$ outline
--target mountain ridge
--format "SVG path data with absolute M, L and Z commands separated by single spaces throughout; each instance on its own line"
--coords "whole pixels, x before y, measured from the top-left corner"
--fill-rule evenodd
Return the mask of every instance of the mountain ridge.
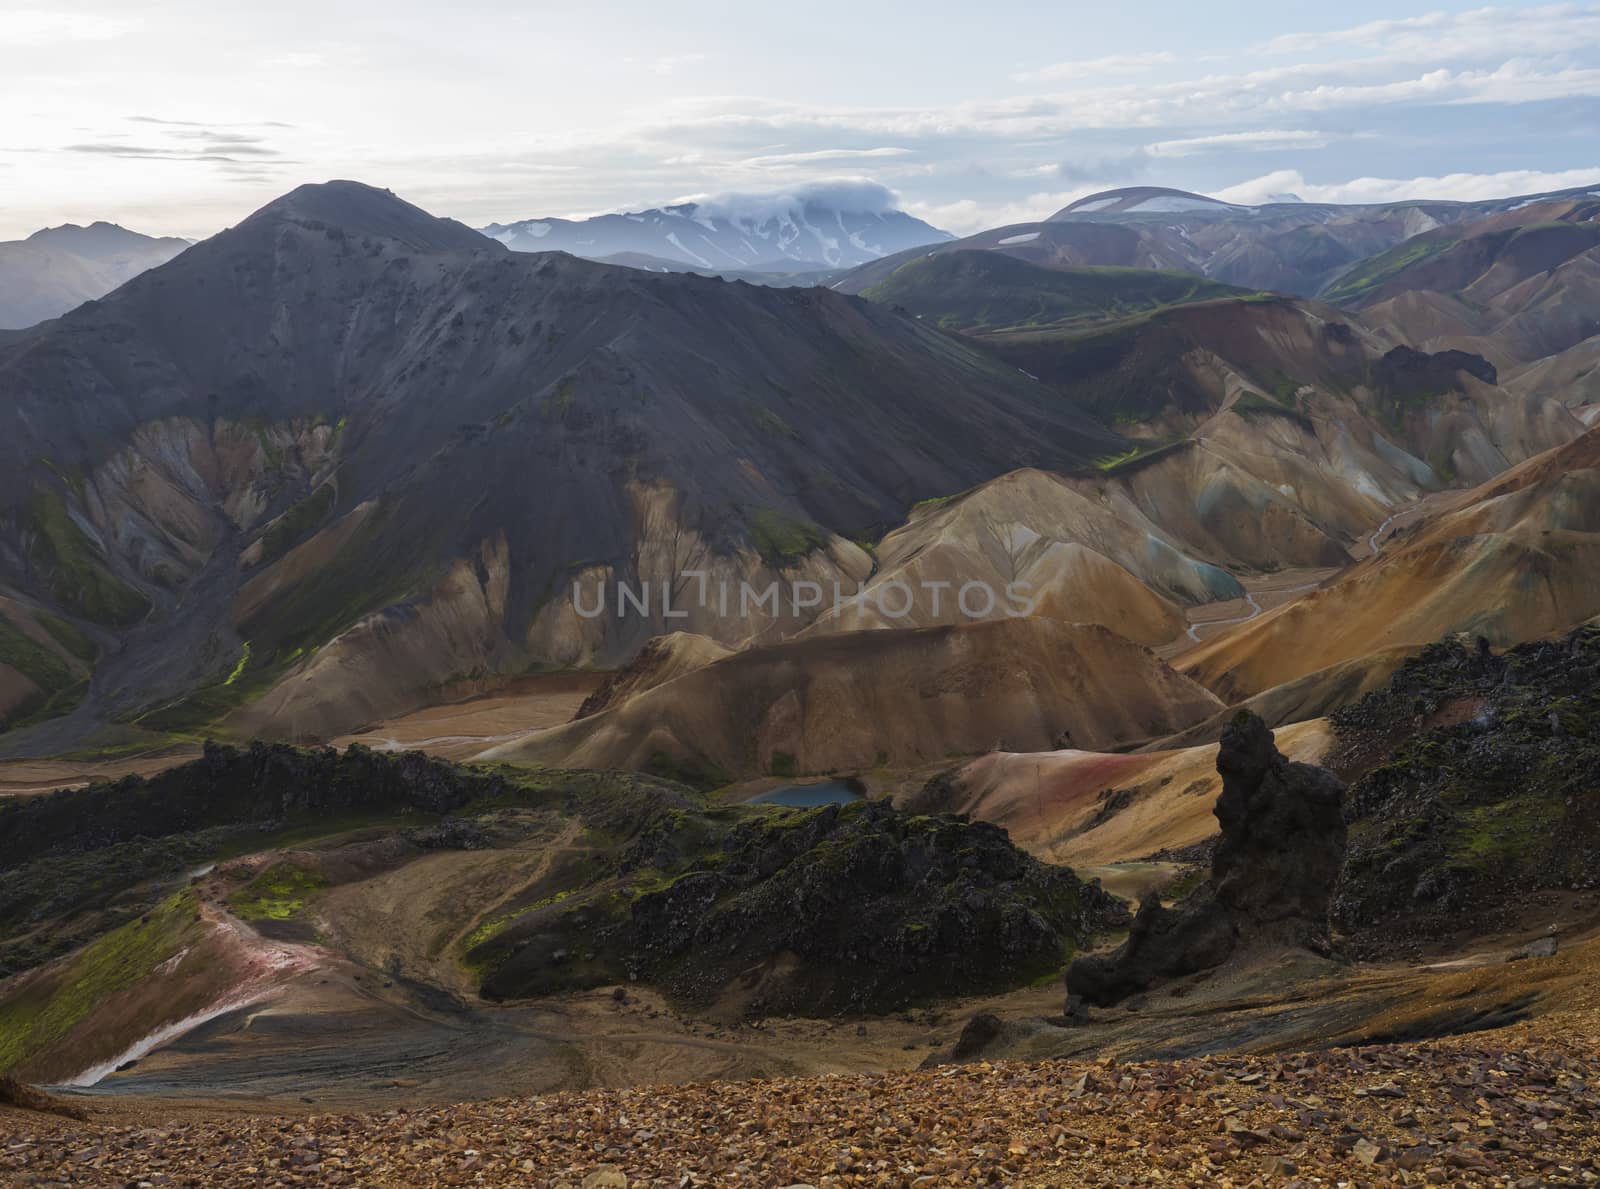
M 1254 206 L 1229 204 L 1191 192 L 1158 187 L 1134 187 L 1086 196 L 1043 220 L 994 228 L 944 243 L 909 250 L 858 266 L 833 284 L 842 292 L 861 293 L 921 253 L 976 249 L 999 252 L 1047 267 L 1112 266 L 1191 272 L 1218 282 L 1306 297 L 1326 296 L 1351 270 L 1423 233 L 1548 201 L 1592 199 L 1599 186 L 1481 201 L 1417 200 L 1368 204 L 1277 202 Z
M 85 226 L 71 223 L 39 229 L 23 239 L 0 244 L 0 330 L 22 330 L 62 314 L 84 302 L 100 298 L 144 270 L 166 262 L 189 247 L 190 241 L 174 237 L 149 237 L 103 220 Z
M 210 718 L 289 679 L 253 730 L 351 729 L 456 673 L 624 660 L 660 623 L 579 619 L 564 599 L 572 582 L 662 581 L 695 559 L 726 579 L 853 579 L 871 565 L 851 539 L 897 524 L 911 504 L 1027 464 L 1074 465 L 1116 447 L 1120 440 L 1010 367 L 888 308 L 816 289 L 767 289 L 685 274 L 655 275 L 554 254 L 522 255 L 369 186 L 303 187 L 101 300 L 0 348 L 0 388 L 16 418 L 0 499 L 12 512 L 3 552 L 15 583 L 42 607 L 114 636 L 79 720 L 160 710 L 150 725 Z M 725 644 L 804 625 L 755 609 L 749 618 L 681 625 L 720 633 Z M 339 720 L 317 724 L 297 706 L 294 677 L 321 663 L 314 703 Z

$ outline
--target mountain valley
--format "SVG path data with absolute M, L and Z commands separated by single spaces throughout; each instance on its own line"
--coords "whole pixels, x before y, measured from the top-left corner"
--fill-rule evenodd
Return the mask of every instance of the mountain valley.
M 1097 1115 L 1123 1096 L 1143 1159 L 1161 1157 L 1148 1119 L 1242 1097 L 1183 1158 L 1255 1176 L 1261 1158 L 1414 1184 L 1433 1168 L 1531 1178 L 1595 1156 L 1591 1070 L 1600 860 L 1593 829 L 1600 660 L 1599 202 L 1589 190 L 1472 202 L 1234 204 L 1152 186 L 1091 195 L 1046 220 L 953 239 L 861 188 L 767 203 L 726 197 L 622 215 L 467 226 L 355 181 L 297 187 L 237 224 L 0 340 L 0 783 L 0 1067 L 88 1120 L 0 1110 L 0 1174 L 42 1178 L 80 1146 L 135 1179 L 132 1135 L 169 1110 L 186 1138 L 227 1117 L 383 1135 L 393 1167 L 248 1132 L 254 1167 L 389 1175 L 438 1141 L 441 1178 L 473 1175 L 488 1114 L 621 1108 L 671 1149 L 593 1120 L 595 1144 L 504 1175 L 569 1187 L 615 1163 L 639 1184 L 1018 1184 L 1101 1183 L 1118 1148 Z M 901 1170 L 830 1166 L 805 1137 L 734 1158 L 680 1152 L 695 1094 L 790 1095 L 802 1114 L 833 1094 L 963 1095 L 1048 1077 L 1055 1105 L 999 1135 L 921 1135 L 887 1106 L 862 1148 L 905 1143 Z M 1476 1104 L 1442 1107 L 1434 1071 L 1462 1063 Z M 1399 1078 L 1432 1087 L 1408 1121 L 1380 1117 Z M 1342 1142 L 1333 1103 L 1384 1156 Z

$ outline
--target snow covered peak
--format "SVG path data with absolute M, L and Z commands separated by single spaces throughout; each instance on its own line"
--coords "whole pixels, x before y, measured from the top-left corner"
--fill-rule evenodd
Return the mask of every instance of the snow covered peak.
M 1231 204 L 1192 192 L 1160 187 L 1133 187 L 1097 193 L 1074 202 L 1051 218 L 1058 219 L 1073 215 L 1096 213 L 1112 214 L 1181 213 L 1200 211 L 1224 211 L 1241 209 Z
M 810 183 L 771 193 L 695 196 L 663 207 L 578 220 L 542 219 L 485 227 L 482 232 L 519 251 L 561 250 L 596 260 L 624 254 L 641 254 L 705 269 L 785 271 L 852 267 L 907 249 L 954 238 L 897 209 L 897 196 L 889 189 L 866 179 L 840 179 Z

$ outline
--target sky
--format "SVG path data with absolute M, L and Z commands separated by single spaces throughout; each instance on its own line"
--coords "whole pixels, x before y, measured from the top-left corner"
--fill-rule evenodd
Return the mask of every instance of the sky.
M 905 209 L 957 234 L 1043 217 L 1089 192 L 1132 184 L 1170 185 L 1246 202 L 1292 193 L 1311 201 L 1480 198 L 1600 183 L 1600 4 L 1309 4 L 1228 0 L 1107 4 L 1035 0 L 770 3 L 500 0 L 273 0 L 0 1 L 0 239 L 18 238 L 42 226 L 106 219 L 152 234 L 210 235 L 298 184 L 343 176 L 388 188 L 431 211 L 473 224 L 645 208 L 694 196 L 773 192 L 840 179 L 868 179 L 893 189 Z

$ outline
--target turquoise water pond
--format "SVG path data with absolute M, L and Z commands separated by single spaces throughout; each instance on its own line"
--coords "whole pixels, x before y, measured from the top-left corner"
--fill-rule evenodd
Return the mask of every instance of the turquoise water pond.
M 830 781 L 812 784 L 786 786 L 769 790 L 750 799 L 752 803 L 778 804 L 783 806 L 807 808 L 831 804 L 846 804 L 861 800 L 863 795 L 858 786 L 847 781 Z

